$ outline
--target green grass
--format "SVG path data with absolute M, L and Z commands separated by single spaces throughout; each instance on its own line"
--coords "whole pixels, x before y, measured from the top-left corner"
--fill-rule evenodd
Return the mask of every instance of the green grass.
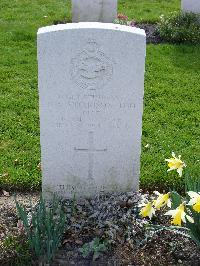
M 28 189 L 39 188 L 41 183 L 41 174 L 37 166 L 40 161 L 39 128 L 38 103 L 37 78 L 36 41 L 36 32 L 39 27 L 53 24 L 55 21 L 67 19 L 70 20 L 70 6 L 69 1 L 53 1 L 37 0 L 33 1 L 25 0 L 14 0 L 10 2 L 6 0 L 1 0 L 0 3 L 0 59 L 0 104 L 1 108 L 0 125 L 0 175 L 0 185 L 3 187 L 24 188 Z M 16 164 L 15 160 L 18 160 Z
M 163 14 L 167 15 L 172 12 L 180 10 L 181 1 L 179 0 L 119 0 L 119 8 L 118 12 L 127 15 L 130 19 L 138 21 L 155 23 L 154 22 L 158 21 L 159 16 Z
M 0 91 L 0 106 L 1 110 L 0 123 L 0 186 L 7 189 L 12 188 L 27 189 L 40 188 L 41 182 L 41 174 L 37 167 L 40 160 L 39 127 L 38 102 L 37 79 L 36 40 L 36 33 L 38 28 L 66 18 L 70 20 L 70 3 L 62 0 L 54 1 L 37 0 L 32 1 L 26 0 L 15 0 L 11 1 L 1 0 L 0 5 Z M 145 103 L 143 123 L 143 133 L 141 171 L 141 183 L 142 187 L 163 186 L 171 186 L 182 187 L 183 181 L 171 173 L 167 174 L 164 159 L 170 156 L 172 150 L 182 155 L 193 175 L 199 175 L 199 165 L 198 159 L 199 151 L 199 91 L 200 59 L 200 46 L 178 46 L 165 44 L 156 46 L 150 44 L 147 48 L 147 57 L 145 91 Z M 161 13 L 166 13 L 170 10 L 178 7 L 178 1 L 132 1 L 120 1 L 120 12 L 126 14 L 132 18 L 141 18 L 152 21 Z M 157 3 L 155 10 L 152 4 L 152 12 L 146 12 L 146 2 Z M 122 8 L 124 3 L 133 5 L 132 11 L 127 5 L 126 10 Z M 150 144 L 150 148 L 143 147 L 148 143 Z M 136 2 L 140 8 L 136 9 Z
M 145 84 L 145 94 L 143 124 L 143 146 L 141 172 L 141 184 L 146 187 L 157 186 L 171 186 L 175 185 L 177 188 L 182 187 L 183 181 L 177 174 L 171 172 L 167 174 L 164 159 L 171 157 L 171 151 L 174 151 L 177 155 L 181 154 L 184 161 L 186 162 L 188 170 L 192 176 L 198 176 L 200 168 L 199 156 L 200 152 L 200 135 L 199 137 L 200 115 L 199 103 L 200 95 L 199 79 L 200 73 L 200 46 L 178 45 L 148 45 L 147 50 L 146 79 Z M 147 149 L 144 146 L 149 143 L 151 148 Z

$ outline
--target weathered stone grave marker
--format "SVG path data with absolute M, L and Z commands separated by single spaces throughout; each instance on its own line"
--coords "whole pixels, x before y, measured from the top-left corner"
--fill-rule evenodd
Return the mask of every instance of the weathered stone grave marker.
M 112 23 L 117 17 L 117 1 L 119 0 L 72 0 L 72 21 L 75 22 L 99 22 Z
M 182 0 L 181 5 L 182 3 L 182 10 L 186 12 L 200 13 L 200 0 Z
M 72 198 L 75 192 L 77 196 L 90 196 L 101 192 L 105 193 L 114 191 L 118 192 L 137 190 L 139 185 L 140 152 L 142 124 L 143 96 L 146 39 L 144 31 L 136 28 L 113 24 L 91 23 L 72 23 L 72 24 L 52 26 L 39 29 L 38 34 L 38 60 L 39 82 L 40 110 L 41 153 L 42 159 L 43 192 L 46 198 L 51 198 L 54 191 L 64 198 Z
M 94 177 L 93 175 L 94 159 L 94 153 L 97 152 L 103 152 L 107 151 L 106 147 L 105 149 L 98 149 L 94 148 L 94 132 L 90 131 L 92 132 L 89 132 L 89 140 L 88 138 L 89 147 L 87 148 L 76 148 L 75 146 L 74 150 L 78 152 L 84 152 L 88 153 L 89 157 L 87 158 L 89 158 L 88 173 L 88 180 L 92 181 Z

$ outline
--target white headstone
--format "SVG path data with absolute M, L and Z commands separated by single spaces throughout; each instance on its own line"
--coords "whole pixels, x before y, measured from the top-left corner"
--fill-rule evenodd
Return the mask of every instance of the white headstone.
M 200 0 L 182 0 L 182 10 L 186 12 L 200 13 Z
M 75 22 L 99 22 L 112 23 L 117 17 L 117 0 L 72 0 L 72 21 Z
M 142 125 L 143 97 L 146 39 L 144 31 L 140 29 L 114 24 L 92 23 L 77 23 L 72 24 L 52 26 L 39 29 L 38 34 L 38 56 L 39 78 L 41 150 L 42 161 L 43 189 L 46 198 L 50 196 L 52 192 L 56 192 L 65 198 L 72 197 L 75 192 L 77 196 L 90 196 L 99 192 L 126 191 L 137 190 L 139 185 L 140 156 Z

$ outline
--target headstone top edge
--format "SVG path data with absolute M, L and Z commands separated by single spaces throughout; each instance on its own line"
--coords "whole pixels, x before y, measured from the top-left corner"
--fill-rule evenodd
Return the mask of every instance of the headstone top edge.
M 68 30 L 85 29 L 99 29 L 112 30 L 125 32 L 134 33 L 141 36 L 146 37 L 146 34 L 144 30 L 139 28 L 133 27 L 128 26 L 124 25 L 110 23 L 92 22 L 81 22 L 77 23 L 61 24 L 43 27 L 38 29 L 37 35 L 53 32 L 60 31 Z

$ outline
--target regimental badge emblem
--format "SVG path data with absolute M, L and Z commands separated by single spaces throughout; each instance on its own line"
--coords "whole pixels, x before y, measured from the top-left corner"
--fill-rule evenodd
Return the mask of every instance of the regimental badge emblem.
M 103 88 L 111 79 L 113 75 L 113 65 L 112 60 L 107 57 L 100 49 L 98 43 L 93 40 L 88 40 L 85 45 L 82 51 L 75 56 L 71 61 L 71 76 L 73 80 L 76 84 L 84 89 L 95 90 Z

